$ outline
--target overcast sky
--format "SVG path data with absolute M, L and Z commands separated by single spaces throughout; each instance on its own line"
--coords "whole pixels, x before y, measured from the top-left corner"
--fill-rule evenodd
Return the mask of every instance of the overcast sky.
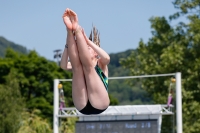
M 134 49 L 138 47 L 138 43 L 142 38 L 146 43 L 151 36 L 151 31 L 149 19 L 156 16 L 164 16 L 167 18 L 171 15 L 177 11 L 174 7 L 172 3 L 173 0 L 103 0 L 59 0 L 49 1 L 51 0 L 34 0 L 30 1 L 20 0 L 11 1 L 7 0 L 2 0 L 0 6 L 0 36 L 4 37 L 8 40 L 20 45 L 24 46 L 28 49 L 31 50 L 35 49 L 40 55 L 45 57 L 48 59 L 53 60 L 54 50 L 57 49 L 63 49 L 66 41 L 66 29 L 63 22 L 62 17 L 63 13 L 66 8 L 70 8 L 75 11 L 78 15 L 80 25 L 85 29 L 88 36 L 92 28 L 92 24 L 96 26 L 100 32 L 101 43 L 101 47 L 110 54 L 113 53 L 122 52 L 129 49 Z

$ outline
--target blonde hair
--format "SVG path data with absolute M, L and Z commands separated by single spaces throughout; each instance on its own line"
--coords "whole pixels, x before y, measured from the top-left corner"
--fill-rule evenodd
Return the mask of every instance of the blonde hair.
M 100 34 L 96 28 L 97 27 L 93 26 L 93 30 L 92 28 L 89 38 L 89 39 L 95 43 L 96 45 L 100 47 Z M 92 39 L 92 35 L 93 33 L 93 37 Z

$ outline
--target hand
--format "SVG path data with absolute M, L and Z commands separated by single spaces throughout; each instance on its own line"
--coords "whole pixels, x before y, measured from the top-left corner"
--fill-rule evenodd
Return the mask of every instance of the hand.
M 64 24 L 66 25 L 67 29 L 72 30 L 73 29 L 72 26 L 73 28 L 72 23 L 70 19 L 70 9 L 67 8 L 64 13 L 62 17 L 63 17 Z

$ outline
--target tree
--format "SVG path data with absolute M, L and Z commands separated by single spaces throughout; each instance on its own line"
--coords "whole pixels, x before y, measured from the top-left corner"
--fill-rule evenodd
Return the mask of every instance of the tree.
M 31 109 L 38 109 L 42 111 L 41 116 L 41 117 L 46 118 L 50 121 L 52 122 L 53 117 L 53 80 L 57 78 L 59 79 L 70 78 L 71 78 L 71 74 L 68 72 L 64 71 L 54 62 L 48 60 L 43 57 L 41 57 L 35 52 L 37 51 L 30 51 L 27 55 L 18 53 L 13 51 L 12 49 L 8 49 L 6 53 L 5 58 L 0 58 L 0 83 L 3 84 L 5 83 L 5 77 L 13 68 L 17 73 L 17 75 L 15 75 L 18 80 L 21 94 L 25 98 L 26 102 L 26 108 Z M 64 89 L 66 92 L 70 92 L 70 93 L 66 93 L 67 106 L 73 106 L 71 95 L 70 83 L 65 83 L 65 85 Z
M 175 19 L 182 15 L 186 15 L 188 19 L 189 23 L 180 22 L 175 26 L 171 26 L 169 20 L 163 17 L 155 17 L 150 19 L 152 29 L 153 29 L 152 33 L 153 37 L 149 39 L 149 40 L 146 44 L 141 40 L 135 54 L 133 54 L 126 59 L 122 59 L 121 62 L 125 67 L 130 69 L 133 75 L 156 74 L 182 72 L 182 84 L 183 106 L 183 129 L 184 133 L 200 133 L 200 112 L 197 110 L 200 110 L 200 96 L 199 98 L 200 90 L 200 50 L 200 28 L 199 9 L 199 5 L 200 1 L 198 0 L 191 1 L 187 0 L 186 1 L 176 0 L 174 3 L 175 7 L 181 9 L 181 11 L 169 17 L 171 20 Z M 143 81 L 143 87 L 149 93 L 156 103 L 166 103 L 168 87 L 170 81 L 170 77 L 161 77 L 157 78 L 148 78 Z M 169 128 L 169 121 L 168 123 L 164 120 L 163 122 L 162 133 L 168 132 Z M 193 13 L 190 12 L 193 11 Z
M 77 118 L 70 117 L 72 118 L 67 117 L 69 118 L 64 119 L 60 119 L 60 126 L 59 131 L 63 133 L 74 133 L 75 131 L 75 127 L 76 121 L 79 119 Z
M 15 77 L 17 73 L 15 72 L 17 71 L 12 70 L 6 78 L 6 84 L 4 85 L 0 85 L 0 104 L 1 102 L 0 109 L 0 133 L 16 133 L 20 127 L 21 118 L 22 118 L 21 112 L 23 111 L 25 103 L 21 95 L 19 86 L 18 81 Z
M 28 112 L 29 111 L 24 111 L 22 114 L 22 121 L 20 123 L 20 128 L 17 133 L 52 133 L 52 130 L 50 125 L 46 119 L 42 119 L 42 118 L 38 116 L 41 114 L 41 111 L 36 109 L 35 110 Z

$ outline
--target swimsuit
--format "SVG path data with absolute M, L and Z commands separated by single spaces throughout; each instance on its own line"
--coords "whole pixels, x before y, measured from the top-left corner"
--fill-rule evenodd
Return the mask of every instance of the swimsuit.
M 88 99 L 87 105 L 81 110 L 79 112 L 86 115 L 92 115 L 93 113 L 93 115 L 102 113 L 103 112 L 108 108 L 102 110 L 94 108 L 91 104 L 89 100 Z
M 108 92 L 108 79 L 105 75 L 101 69 L 97 64 L 95 67 L 95 69 L 96 71 L 99 76 L 104 84 L 105 87 Z
M 83 109 L 78 112 L 82 112 L 81 113 L 86 115 L 95 114 L 99 114 L 105 111 L 107 108 L 102 110 L 94 108 L 91 104 L 89 100 L 88 100 L 87 104 Z M 101 79 L 107 91 L 108 91 L 108 79 L 105 75 L 101 69 L 97 64 L 95 67 L 95 69 L 97 73 Z

